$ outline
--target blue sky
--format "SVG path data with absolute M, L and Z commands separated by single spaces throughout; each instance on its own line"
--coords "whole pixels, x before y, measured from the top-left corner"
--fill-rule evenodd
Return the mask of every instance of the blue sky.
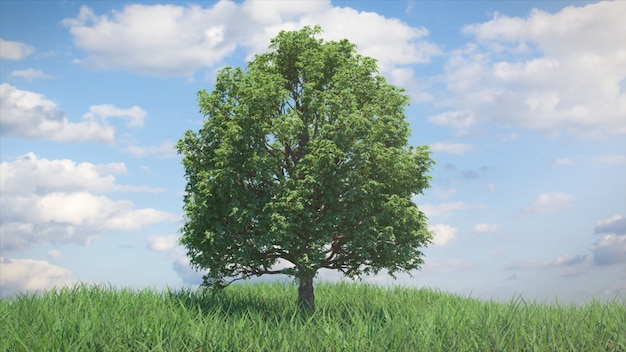
M 82 282 L 108 283 L 118 286 L 165 288 L 197 284 L 202 276 L 190 269 L 184 251 L 176 242 L 182 220 L 183 169 L 172 145 L 189 129 L 198 130 L 202 121 L 195 99 L 198 89 L 211 90 L 217 71 L 224 66 L 243 66 L 256 53 L 263 52 L 279 30 L 321 24 L 326 40 L 346 38 L 357 44 L 361 53 L 378 59 L 381 73 L 412 96 L 406 113 L 413 130 L 411 145 L 430 144 L 435 162 L 432 187 L 415 199 L 436 235 L 434 244 L 425 249 L 426 263 L 422 270 L 393 280 L 384 273 L 363 280 L 383 284 L 399 284 L 429 287 L 476 297 L 508 300 L 519 293 L 530 300 L 576 302 L 626 296 L 626 1 L 314 1 L 161 2 L 93 1 L 0 1 L 0 283 L 2 295 Z M 336 272 L 322 271 L 318 280 L 340 280 Z

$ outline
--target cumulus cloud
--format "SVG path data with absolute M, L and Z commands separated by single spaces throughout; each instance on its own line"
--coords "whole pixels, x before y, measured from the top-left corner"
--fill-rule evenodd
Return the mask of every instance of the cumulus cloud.
M 254 22 L 263 25 L 274 25 L 278 23 L 286 22 L 295 20 L 306 14 L 322 13 L 330 9 L 331 5 L 329 0 L 324 0 L 312 2 L 304 2 L 300 4 L 291 2 L 287 3 L 279 0 L 269 0 L 263 3 L 255 1 L 245 1 L 242 7 L 241 11 Z
M 238 23 L 236 10 L 238 5 L 227 1 L 220 1 L 210 8 L 205 8 L 195 5 L 188 7 L 173 5 L 150 5 L 134 4 L 125 6 L 122 11 L 116 11 L 109 15 L 96 15 L 92 9 L 86 6 L 81 7 L 79 15 L 75 18 L 65 19 L 62 23 L 68 27 L 76 45 L 89 53 L 89 63 L 101 68 L 122 69 L 157 75 L 190 75 L 200 67 L 212 66 L 234 50 L 239 36 L 237 26 L 228 24 Z
M 74 285 L 76 282 L 71 271 L 65 268 L 53 265 L 45 261 L 29 259 L 12 259 L 0 257 L 0 287 L 0 296 L 7 296 L 24 291 L 44 290 L 57 286 Z
M 144 124 L 144 120 L 147 112 L 138 106 L 134 106 L 127 109 L 122 109 L 109 104 L 104 104 L 102 105 L 93 105 L 89 107 L 89 112 L 84 115 L 83 118 L 89 120 L 95 119 L 97 117 L 104 121 L 108 118 L 113 117 L 121 118 L 127 121 L 127 125 L 133 127 L 142 127 Z
M 149 187 L 124 186 L 116 184 L 114 175 L 126 172 L 124 164 L 113 163 L 105 164 L 76 163 L 70 160 L 54 160 L 40 159 L 30 153 L 12 162 L 4 162 L 0 164 L 0 196 L 2 200 L 2 211 L 0 215 L 0 231 L 3 237 L 0 248 L 4 250 L 12 250 L 29 247 L 42 242 L 88 244 L 99 237 L 105 231 L 121 230 L 125 231 L 134 230 L 153 223 L 179 221 L 179 216 L 152 208 L 136 209 L 131 201 L 123 200 L 113 200 L 103 195 L 96 195 L 90 192 L 133 191 L 152 191 Z
M 430 118 L 431 122 L 465 130 L 479 122 L 495 123 L 502 126 L 534 130 L 554 135 L 566 132 L 577 136 L 592 137 L 626 134 L 626 126 L 623 120 L 623 113 L 626 109 L 626 93 L 622 87 L 626 76 L 626 48 L 623 44 L 626 40 L 623 14 L 626 10 L 626 3 L 622 1 L 606 1 L 579 7 L 570 6 L 554 14 L 534 9 L 526 18 L 512 17 L 496 13 L 490 21 L 466 26 L 462 32 L 475 40 L 453 53 L 446 65 L 444 80 L 447 85 L 446 96 L 452 97 L 445 102 L 451 107 L 447 111 Z
M 51 160 L 39 157 L 31 152 L 19 157 L 12 161 L 5 161 L 0 164 L 0 186 L 3 196 L 10 196 L 40 194 L 55 192 L 79 192 L 83 191 L 96 192 L 159 192 L 164 190 L 141 186 L 120 185 L 116 183 L 116 175 L 127 174 L 127 169 L 125 163 L 94 164 L 87 162 L 78 162 L 67 159 L 55 159 Z
M 20 42 L 12 41 L 5 40 L 0 38 L 0 59 L 20 60 L 34 51 L 33 47 Z
M 393 68 L 389 70 L 383 70 L 383 74 L 389 79 L 390 83 L 401 87 L 405 89 L 410 98 L 411 103 L 430 102 L 434 100 L 434 96 L 429 92 L 427 91 L 430 84 L 429 80 L 425 79 L 417 78 L 413 66 L 401 66 Z
M 63 23 L 68 27 L 76 45 L 88 53 L 88 62 L 97 67 L 108 69 L 122 69 L 153 75 L 192 75 L 197 69 L 213 67 L 239 47 L 248 53 L 248 60 L 254 54 L 265 51 L 269 44 L 269 40 L 281 30 L 295 30 L 307 25 L 321 25 L 325 30 L 323 37 L 332 40 L 348 38 L 358 45 L 361 53 L 378 59 L 382 69 L 386 71 L 405 65 L 429 62 L 430 58 L 442 52 L 438 47 L 424 39 L 429 33 L 424 27 L 414 28 L 396 19 L 389 19 L 374 13 L 357 11 L 347 7 L 333 7 L 329 1 L 316 1 L 295 3 L 280 1 L 246 1 L 242 4 L 226 1 L 221 1 L 210 7 L 167 5 L 129 5 L 108 15 L 96 15 L 90 7 L 83 6 L 77 17 L 65 19 Z
M 435 232 L 434 240 L 433 242 L 434 246 L 445 246 L 449 244 L 455 240 L 457 232 L 458 232 L 458 228 L 445 224 L 436 224 L 430 226 L 429 230 Z
M 456 202 L 447 202 L 435 205 L 429 204 L 423 204 L 419 206 L 420 210 L 424 212 L 428 218 L 438 217 L 444 217 L 449 216 L 452 212 L 468 210 L 484 208 L 484 205 L 476 204 L 470 204 L 463 202 L 460 201 Z
M 152 209 L 134 209 L 131 201 L 114 201 L 104 196 L 96 196 L 87 192 L 65 193 L 54 192 L 37 198 L 33 204 L 38 209 L 28 216 L 44 223 L 59 223 L 74 227 L 79 226 L 111 230 L 135 230 L 147 224 L 158 222 L 165 220 L 176 221 L 177 217 L 170 214 Z
M 140 158 L 152 155 L 157 155 L 163 158 L 168 158 L 176 156 L 176 152 L 174 148 L 174 143 L 169 141 L 165 141 L 159 145 L 153 146 L 138 146 L 132 145 L 127 147 L 122 150 L 134 157 Z
M 60 251 L 56 249 L 54 249 L 47 252 L 46 257 L 48 260 L 52 260 L 57 259 L 63 256 L 63 253 Z
M 566 193 L 559 192 L 555 193 L 543 193 L 523 208 L 522 213 L 530 215 L 533 214 L 542 214 L 561 211 L 568 208 L 572 207 L 575 197 Z
M 434 143 L 430 145 L 432 152 L 441 152 L 459 155 L 462 155 L 473 148 L 473 146 L 469 144 L 449 143 Z
M 290 20 L 268 22 L 264 30 L 252 32 L 247 41 L 252 53 L 257 53 L 266 50 L 269 39 L 277 34 L 280 30 L 295 30 L 307 25 L 311 26 L 319 24 L 324 30 L 322 37 L 328 40 L 336 40 L 347 38 L 358 46 L 360 53 L 377 59 L 383 71 L 390 71 L 391 68 L 406 65 L 430 62 L 431 57 L 442 54 L 440 48 L 434 44 L 425 40 L 429 33 L 425 27 L 412 27 L 396 19 L 388 19 L 376 13 L 358 11 L 348 7 L 341 7 L 331 6 L 330 2 L 312 5 L 312 8 L 304 9 L 300 12 L 291 12 L 294 14 Z M 272 11 L 283 12 L 283 2 L 276 1 Z M 265 7 L 265 3 L 261 4 L 253 1 L 248 1 L 243 6 Z
M 517 261 L 505 268 L 507 270 L 543 270 L 548 269 L 559 272 L 563 275 L 568 276 L 575 276 L 580 274 L 583 268 L 588 266 L 589 262 L 586 255 L 577 255 L 573 256 L 568 254 L 564 254 L 551 261 Z
M 616 214 L 610 218 L 597 220 L 594 232 L 598 234 L 608 233 L 615 234 L 626 234 L 626 219 L 623 215 Z
M 41 71 L 36 69 L 30 68 L 29 69 L 21 70 L 16 70 L 11 72 L 11 76 L 17 77 L 21 77 L 29 81 L 32 81 L 33 79 L 42 78 L 52 78 L 52 76 L 48 75 Z
M 427 117 L 429 121 L 435 124 L 451 127 L 457 129 L 466 129 L 472 126 L 476 123 L 476 119 L 473 113 L 469 111 L 447 111 L 433 116 Z
M 69 121 L 66 117 L 64 111 L 58 108 L 56 103 L 40 94 L 28 91 L 20 90 L 10 84 L 2 83 L 0 87 L 0 130 L 2 135 L 11 135 L 26 138 L 34 138 L 58 141 L 85 141 L 112 142 L 114 138 L 114 128 L 90 119 L 86 119 L 77 123 Z
M 55 192 L 49 194 L 29 196 L 25 195 L 11 196 L 3 196 L 3 211 L 0 217 L 2 221 L 0 228 L 3 238 L 0 248 L 4 250 L 13 250 L 28 247 L 45 241 L 53 243 L 74 243 L 87 245 L 99 238 L 102 232 L 117 230 L 125 231 L 136 230 L 147 225 L 162 222 L 175 222 L 179 220 L 178 216 L 152 208 L 136 209 L 131 201 L 115 201 L 103 196 L 98 196 L 85 192 L 60 193 Z
M 178 237 L 180 236 L 174 235 L 166 235 L 164 236 L 152 236 L 148 238 L 148 245 L 151 250 L 158 251 L 168 251 L 172 250 L 177 247 L 178 243 Z
M 590 246 L 590 249 L 593 254 L 593 259 L 595 264 L 603 266 L 607 265 L 618 264 L 626 265 L 626 235 L 606 235 L 594 244 Z

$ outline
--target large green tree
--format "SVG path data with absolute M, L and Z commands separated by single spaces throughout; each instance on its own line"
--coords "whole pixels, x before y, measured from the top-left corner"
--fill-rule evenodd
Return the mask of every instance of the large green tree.
M 314 308 L 313 279 L 320 268 L 335 269 L 350 277 L 387 270 L 391 274 L 419 269 L 423 262 L 421 249 L 433 241 L 425 217 L 411 199 L 429 186 L 429 172 L 433 163 L 428 146 L 408 147 L 410 131 L 404 111 L 409 97 L 378 74 L 375 59 L 357 54 L 355 45 L 346 40 L 325 41 L 316 37 L 322 29 L 306 27 L 298 31 L 282 32 L 272 40 L 268 52 L 254 57 L 246 69 L 228 67 L 220 70 L 212 93 L 202 90 L 198 94 L 200 110 L 207 118 L 199 132 L 187 131 L 176 147 L 182 156 L 187 182 L 184 203 L 186 222 L 179 242 L 186 247 L 193 267 L 209 271 L 203 278 L 206 285 L 221 288 L 235 280 L 268 274 L 285 274 L 293 276 L 299 285 L 298 304 Z

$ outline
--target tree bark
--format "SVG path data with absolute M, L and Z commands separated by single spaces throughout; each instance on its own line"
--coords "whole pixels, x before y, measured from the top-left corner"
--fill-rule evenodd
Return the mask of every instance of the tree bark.
M 311 275 L 306 277 L 299 280 L 298 294 L 298 307 L 310 310 L 315 310 L 315 302 L 313 281 L 314 275 Z

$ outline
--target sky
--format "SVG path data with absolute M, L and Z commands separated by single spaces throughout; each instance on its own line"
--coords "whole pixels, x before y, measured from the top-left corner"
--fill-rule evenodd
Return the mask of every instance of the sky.
M 201 88 L 211 91 L 218 71 L 225 66 L 244 66 L 255 54 L 267 51 L 270 39 L 280 31 L 320 24 L 325 41 L 347 38 L 358 46 L 358 52 L 378 60 L 380 72 L 392 84 L 404 88 L 412 101 L 405 114 L 412 127 L 411 145 L 430 145 L 433 153 L 432 187 L 414 199 L 435 234 L 434 243 L 424 249 L 425 264 L 421 270 L 391 278 L 384 272 L 361 279 L 375 284 L 423 287 L 484 299 L 509 300 L 516 297 L 543 302 L 583 303 L 595 299 L 626 299 L 626 1 L 296 1 L 144 2 L 114 1 L 0 1 L 0 296 L 79 283 L 99 283 L 120 287 L 165 289 L 199 284 L 202 274 L 191 269 L 184 249 L 177 244 L 183 217 L 184 171 L 173 147 L 186 130 L 199 130 L 204 118 L 198 111 L 196 94 Z M 341 281 L 339 272 L 320 271 L 317 280 Z

